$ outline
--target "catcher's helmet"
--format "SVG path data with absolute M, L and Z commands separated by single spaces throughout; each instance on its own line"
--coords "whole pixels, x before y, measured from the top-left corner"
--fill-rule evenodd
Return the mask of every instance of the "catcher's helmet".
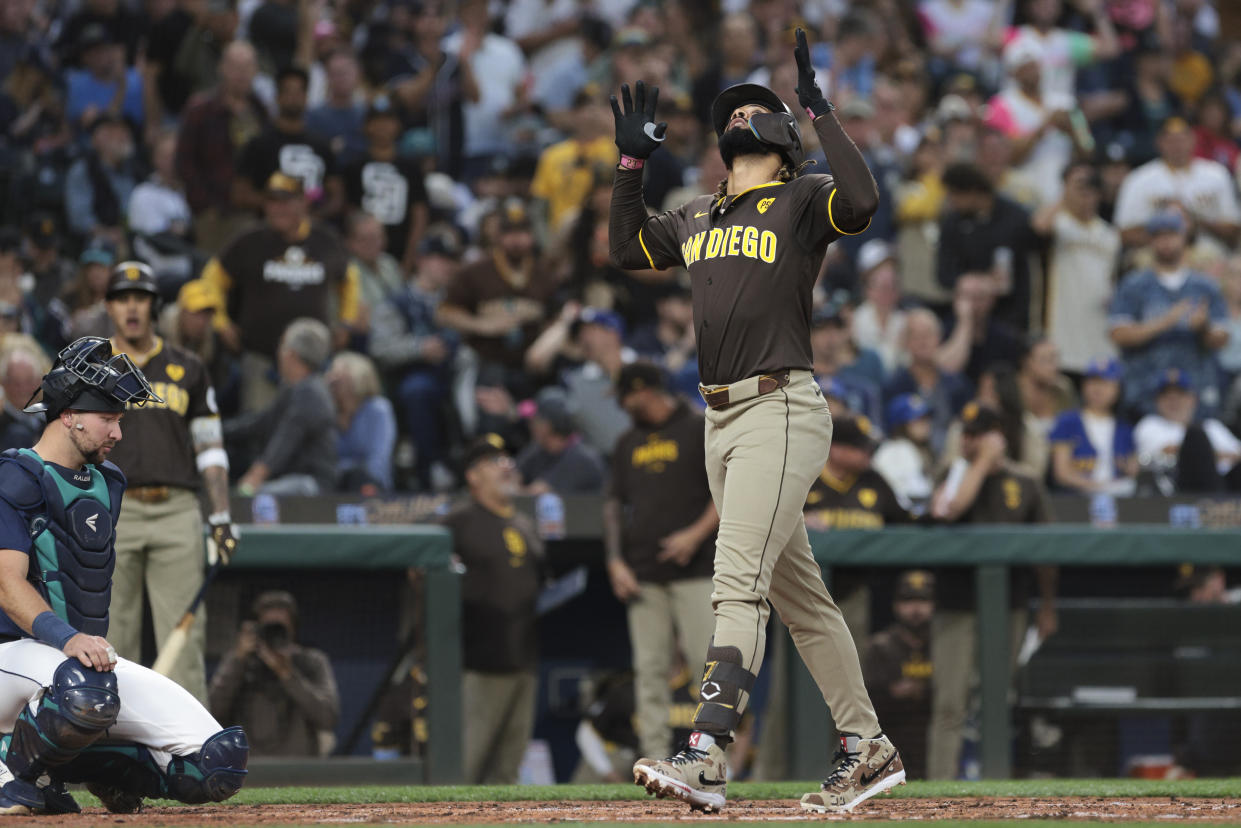
M 27 413 L 44 413 L 49 423 L 65 410 L 71 408 L 85 411 L 112 412 L 123 411 L 128 405 L 141 406 L 148 402 L 164 402 L 154 392 L 143 374 L 125 354 L 113 355 L 109 340 L 97 337 L 82 337 L 64 348 L 58 355 L 52 370 L 42 378 L 40 389 L 43 398 L 35 404 L 32 397 L 23 411 Z
M 131 260 L 119 263 L 113 269 L 105 294 L 105 299 L 112 299 L 122 293 L 129 292 L 137 292 L 150 293 L 158 302 L 159 292 L 157 283 L 153 270 L 145 263 L 138 261 Z
M 779 153 L 796 173 L 804 163 L 805 157 L 799 125 L 789 108 L 774 91 L 758 84 L 744 83 L 731 86 L 720 92 L 713 102 L 711 108 L 711 117 L 717 136 L 722 136 L 727 128 L 731 114 L 737 107 L 748 104 L 758 104 L 772 111 L 753 115 L 749 121 L 750 129 L 759 141 L 772 147 L 772 151 Z

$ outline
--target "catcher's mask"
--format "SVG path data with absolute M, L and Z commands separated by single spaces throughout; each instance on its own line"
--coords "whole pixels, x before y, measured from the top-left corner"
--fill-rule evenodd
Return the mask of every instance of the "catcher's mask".
M 120 412 L 131 406 L 140 407 L 148 402 L 162 403 L 142 373 L 125 354 L 113 355 L 109 341 L 99 337 L 82 337 L 64 348 L 58 355 L 52 370 L 42 378 L 40 387 L 35 396 L 42 392 L 42 399 L 35 404 L 33 395 L 23 410 L 27 413 L 44 413 L 49 423 L 67 409 L 101 412 Z

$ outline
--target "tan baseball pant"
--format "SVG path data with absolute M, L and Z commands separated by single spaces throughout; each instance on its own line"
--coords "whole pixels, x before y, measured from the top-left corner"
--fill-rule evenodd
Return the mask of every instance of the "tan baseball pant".
M 642 582 L 640 594 L 626 605 L 635 677 L 636 726 L 641 756 L 662 757 L 670 754 L 672 730 L 668 719 L 672 699 L 669 678 L 678 641 L 686 662 L 696 668 L 710 644 L 714 619 L 708 608 L 713 587 L 711 579 L 703 577 L 678 580 L 663 584 Z
M 141 663 L 141 653 L 144 587 L 151 605 L 156 645 L 161 646 L 181 618 L 202 583 L 205 552 L 199 501 L 191 490 L 171 488 L 168 500 L 158 503 L 145 503 L 129 496 L 123 500 L 116 536 L 116 563 L 113 577 L 108 640 L 122 657 Z M 203 653 L 205 633 L 205 611 L 201 604 L 183 651 L 168 676 L 206 705 L 207 699 Z
M 939 780 L 953 780 L 959 776 L 962 744 L 972 690 L 978 683 L 978 617 L 974 611 L 937 610 L 933 618 L 930 654 L 934 670 L 932 681 L 932 706 L 928 734 L 927 778 Z M 1014 609 L 1009 612 L 1010 638 L 1010 672 L 1015 669 L 1017 654 L 1028 623 L 1028 610 Z
M 463 698 L 465 783 L 470 784 L 514 784 L 518 782 L 520 766 L 534 729 L 537 676 L 530 672 L 496 673 L 465 671 L 462 686 Z
M 833 423 L 825 399 L 809 371 L 794 370 L 787 386 L 719 410 L 707 409 L 705 434 L 706 466 L 713 499 L 721 517 L 717 540 L 712 599 L 715 617 L 714 648 L 737 647 L 744 668 L 754 674 L 762 663 L 770 601 L 791 635 L 806 666 L 818 686 L 840 731 L 865 737 L 875 737 L 881 730 L 864 684 L 856 646 L 841 613 L 825 588 L 820 568 L 812 554 L 802 514 L 808 491 L 826 463 Z M 740 715 L 749 698 L 744 693 L 736 708 Z

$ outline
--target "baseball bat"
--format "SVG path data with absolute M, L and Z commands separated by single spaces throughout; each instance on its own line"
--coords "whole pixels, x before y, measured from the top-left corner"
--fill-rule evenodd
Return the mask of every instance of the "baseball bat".
M 222 561 L 218 559 L 208 570 L 199 589 L 176 626 L 165 640 L 151 669 L 160 675 L 168 676 L 173 666 L 185 647 L 189 633 L 194 623 L 196 612 L 204 597 L 207 590 L 222 567 Z

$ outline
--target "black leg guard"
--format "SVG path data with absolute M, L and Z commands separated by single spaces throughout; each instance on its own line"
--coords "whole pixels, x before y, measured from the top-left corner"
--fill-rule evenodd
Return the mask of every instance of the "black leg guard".
M 184 803 L 192 804 L 225 801 L 241 789 L 246 774 L 249 746 L 242 728 L 234 726 L 220 731 L 207 740 L 200 751 L 185 757 L 174 756 L 168 767 L 167 775 L 168 795 Z
M 741 652 L 735 647 L 718 647 L 711 645 L 708 650 L 702 683 L 699 692 L 699 703 L 694 716 L 694 728 L 718 739 L 730 739 L 740 721 L 742 693 L 749 693 L 755 682 L 756 676 L 742 667 Z
M 44 809 L 44 795 L 34 784 L 40 776 L 71 761 L 84 749 L 100 737 L 116 720 L 120 707 L 115 673 L 98 671 L 83 666 L 75 659 L 63 662 L 56 670 L 51 686 L 45 689 L 36 713 L 32 714 L 28 706 L 19 714 L 5 760 L 6 765 L 16 778 L 4 786 L 4 795 L 35 809 Z

